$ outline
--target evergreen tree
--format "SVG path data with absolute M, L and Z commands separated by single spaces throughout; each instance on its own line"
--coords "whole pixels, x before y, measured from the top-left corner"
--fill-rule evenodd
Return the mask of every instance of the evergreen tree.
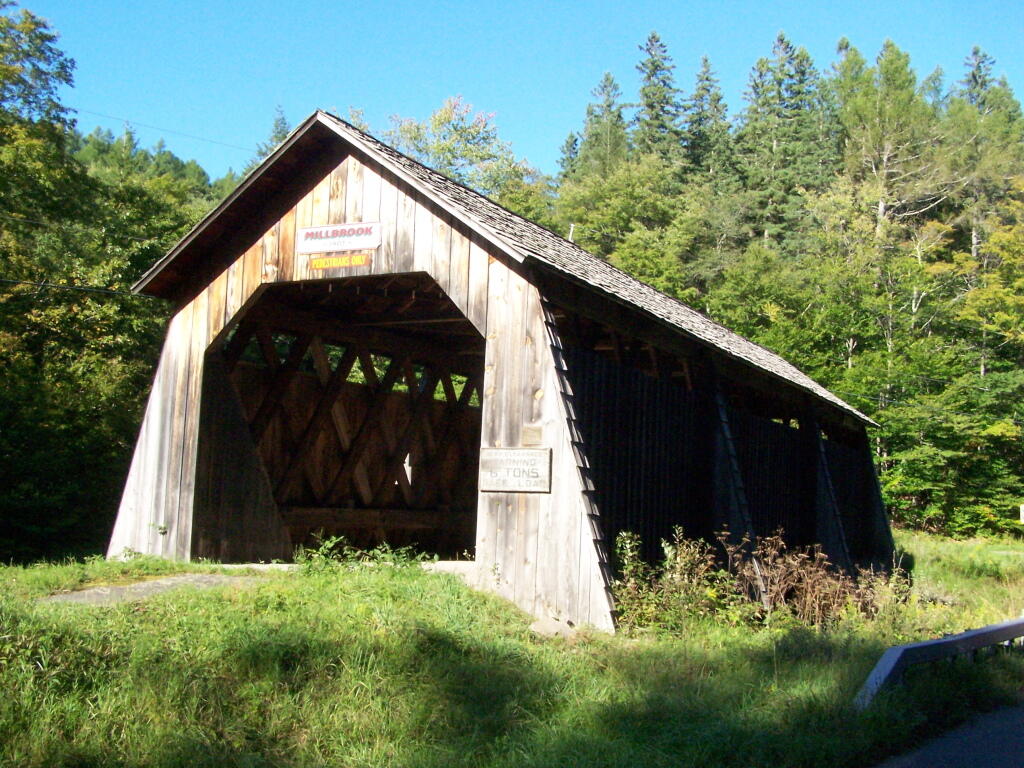
M 956 94 L 972 105 L 984 111 L 986 96 L 995 83 L 992 72 L 995 61 L 978 46 L 974 46 L 971 53 L 965 60 L 964 64 L 968 71 L 960 84 L 961 88 Z
M 279 104 L 275 109 L 271 131 L 266 141 L 257 144 L 256 154 L 243 170 L 243 175 L 247 174 L 255 168 L 279 146 L 287 137 L 292 130 L 281 106 Z
M 833 172 L 837 158 L 835 125 L 824 94 L 821 79 L 807 51 L 795 47 L 781 32 L 774 42 L 772 59 L 761 58 L 754 66 L 745 98 L 748 103 L 737 138 L 739 164 L 750 199 L 752 222 L 755 232 L 766 240 L 782 240 L 787 232 L 799 231 L 802 223 L 803 197 L 806 191 L 823 188 Z
M 689 163 L 694 171 L 704 174 L 717 183 L 735 179 L 734 152 L 728 117 L 728 109 L 708 57 L 701 58 L 701 67 L 697 75 L 694 92 L 685 103 L 683 114 L 683 138 Z
M 592 94 L 598 100 L 587 106 L 586 117 L 572 178 L 594 175 L 601 177 L 607 177 L 628 158 L 629 140 L 621 100 L 621 90 L 611 73 L 606 72 Z
M 637 151 L 643 153 L 656 154 L 664 159 L 678 162 L 680 158 L 681 141 L 679 92 L 675 85 L 673 72 L 674 66 L 665 45 L 656 32 L 651 32 L 644 45 L 639 47 L 647 56 L 637 66 L 641 79 L 639 108 L 635 118 L 634 140 Z
M 563 180 L 572 175 L 576 170 L 579 153 L 580 137 L 574 132 L 570 132 L 560 148 L 560 154 L 558 162 L 560 171 L 558 179 Z

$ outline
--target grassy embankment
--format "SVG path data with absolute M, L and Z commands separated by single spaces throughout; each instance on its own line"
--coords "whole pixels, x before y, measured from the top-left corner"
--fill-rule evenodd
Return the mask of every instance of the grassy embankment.
M 942 665 L 912 678 L 867 715 L 853 714 L 848 703 L 885 646 L 1020 614 L 1024 596 L 1024 546 L 1015 542 L 957 543 L 904 533 L 899 542 L 915 556 L 915 596 L 872 621 L 852 616 L 821 632 L 781 619 L 762 629 L 697 620 L 685 635 L 604 636 L 584 633 L 570 641 L 532 637 L 526 617 L 499 599 L 470 592 L 452 577 L 425 573 L 414 567 L 331 567 L 253 577 L 251 586 L 170 592 L 141 603 L 104 607 L 40 603 L 33 598 L 53 590 L 121 579 L 136 571 L 151 576 L 183 568 L 145 561 L 123 566 L 99 563 L 0 569 L 0 764 L 34 766 L 491 766 L 769 766 L 866 765 L 975 710 L 1012 699 L 1024 678 L 1024 659 L 1002 656 L 980 664 Z

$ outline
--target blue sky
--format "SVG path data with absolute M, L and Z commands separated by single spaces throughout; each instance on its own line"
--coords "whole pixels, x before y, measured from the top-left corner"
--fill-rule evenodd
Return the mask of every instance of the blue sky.
M 61 34 L 60 47 L 77 62 L 75 87 L 63 95 L 66 104 L 79 109 L 78 125 L 86 133 L 98 125 L 119 132 L 129 117 L 143 145 L 150 146 L 163 136 L 169 148 L 184 159 L 195 158 L 215 177 L 245 165 L 254 146 L 267 137 L 277 104 L 294 125 L 318 107 L 346 114 L 350 106 L 362 109 L 376 134 L 387 127 L 390 114 L 423 119 L 449 95 L 460 94 L 478 110 L 494 113 L 502 137 L 543 172 L 556 172 L 559 148 L 569 131 L 579 129 L 592 90 L 606 69 L 618 78 L 626 99 L 635 98 L 640 45 L 652 29 L 659 32 L 675 62 L 677 82 L 688 93 L 702 54 L 710 57 L 733 113 L 738 112 L 749 71 L 757 58 L 768 55 L 778 30 L 809 51 L 821 70 L 833 63 L 836 43 L 844 35 L 871 60 L 888 37 L 908 53 L 920 77 L 941 66 L 949 84 L 962 76 L 962 61 L 977 44 L 996 59 L 996 67 L 1024 97 L 1024 4 L 1019 0 L 804 2 L 657 1 L 556 3 L 525 0 L 519 3 L 307 0 L 301 3 L 248 0 L 244 3 L 215 0 L 119 0 L 27 0 L 21 5 L 46 19 Z M 212 140 L 199 142 L 168 130 Z

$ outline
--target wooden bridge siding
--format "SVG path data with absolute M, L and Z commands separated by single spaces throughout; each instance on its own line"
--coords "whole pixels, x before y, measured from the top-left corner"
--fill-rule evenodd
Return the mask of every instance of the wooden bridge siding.
M 476 556 L 481 582 L 529 612 L 610 630 L 613 626 L 612 615 L 586 515 L 582 486 L 575 464 L 537 288 L 496 256 L 490 261 L 483 410 L 482 447 L 519 447 L 523 441 L 523 425 L 541 428 L 541 446 L 553 448 L 552 492 L 548 494 L 479 492 Z
M 192 517 L 201 394 L 206 350 L 244 306 L 253 299 L 260 288 L 268 237 L 264 236 L 171 318 L 144 416 L 107 555 L 117 557 L 126 549 L 180 559 L 190 559 L 192 551 Z
M 477 560 L 482 586 L 493 588 L 531 613 L 550 613 L 565 620 L 612 629 L 612 618 L 582 498 L 582 487 L 576 472 L 536 288 L 477 237 L 388 173 L 351 154 L 171 320 L 108 554 L 118 556 L 125 547 L 187 560 L 194 554 L 192 520 L 205 352 L 267 283 L 424 271 L 432 276 L 487 340 L 481 445 L 519 447 L 524 422 L 542 427 L 543 445 L 553 447 L 552 494 L 480 494 L 478 499 Z M 383 240 L 367 267 L 309 270 L 309 256 L 294 254 L 294 231 L 302 226 L 381 220 Z

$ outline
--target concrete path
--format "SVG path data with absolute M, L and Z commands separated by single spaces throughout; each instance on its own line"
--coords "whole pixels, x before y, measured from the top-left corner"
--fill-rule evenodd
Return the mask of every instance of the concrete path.
M 205 588 L 229 585 L 236 585 L 251 581 L 252 577 L 217 574 L 193 574 L 176 575 L 122 585 L 100 586 L 88 588 L 78 591 L 56 594 L 41 599 L 42 602 L 61 602 L 94 605 L 103 605 L 140 600 L 173 589 L 183 587 Z
M 1024 768 L 1024 705 L 994 711 L 974 718 L 959 728 L 929 742 L 913 752 L 892 758 L 876 768 Z

